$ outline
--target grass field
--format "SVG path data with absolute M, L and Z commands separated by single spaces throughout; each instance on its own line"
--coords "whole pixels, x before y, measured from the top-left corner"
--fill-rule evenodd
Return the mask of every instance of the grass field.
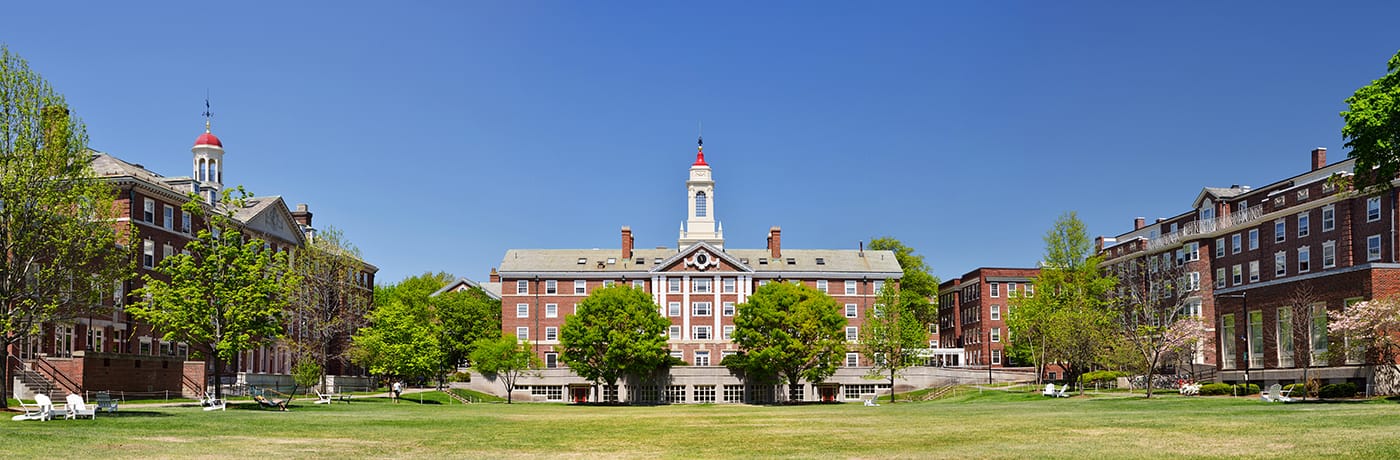
M 556 404 L 457 404 L 441 393 L 412 394 L 399 404 L 376 398 L 357 399 L 350 404 L 314 405 L 302 400 L 287 412 L 263 410 L 244 403 L 223 412 L 205 412 L 196 407 L 125 408 L 116 416 L 99 415 L 97 420 L 0 421 L 4 457 L 201 458 L 385 458 L 506 458 L 521 457 L 732 458 L 737 457 L 880 458 L 1100 458 L 1185 457 L 1400 458 L 1400 404 L 1384 400 L 1362 402 L 1267 404 L 1254 399 L 1220 397 L 1186 398 L 1173 395 L 1147 400 L 1125 395 L 1053 399 L 1034 394 L 971 391 L 935 402 L 883 404 L 877 408 L 853 404 L 784 406 L 687 405 L 640 407 L 571 406 Z

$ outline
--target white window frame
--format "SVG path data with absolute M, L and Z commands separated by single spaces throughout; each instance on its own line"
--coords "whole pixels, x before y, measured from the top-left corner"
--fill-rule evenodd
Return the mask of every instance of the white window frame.
M 1225 237 L 1215 239 L 1215 257 L 1218 258 L 1224 257 L 1226 252 L 1225 241 Z
M 847 303 L 845 306 L 845 318 L 856 318 L 858 314 L 858 308 L 857 304 L 851 303 Z
M 1275 270 L 1275 277 L 1282 277 L 1287 275 L 1287 251 L 1277 251 L 1274 256 Z
M 1243 274 L 1242 265 L 1236 264 L 1232 266 L 1231 274 L 1232 280 L 1232 285 L 1237 286 L 1243 284 Z
M 692 326 L 692 340 L 713 340 L 712 326 L 704 325 Z
M 735 315 L 736 306 L 734 302 L 722 302 L 722 315 L 727 317 L 731 317 Z
M 680 293 L 682 288 L 681 279 L 679 278 L 668 278 L 668 293 Z
M 587 284 L 586 280 L 574 280 L 574 294 L 579 295 L 587 295 Z
M 516 329 L 516 337 L 518 341 L 529 341 L 529 328 L 526 326 L 517 326 Z
M 1334 268 L 1336 264 L 1335 241 L 1330 240 L 1323 243 L 1322 248 L 1322 260 L 1324 269 L 1330 268 Z
M 845 295 L 857 295 L 856 286 L 856 280 L 846 280 L 845 283 Z
M 1335 229 L 1335 206 L 1330 204 L 1322 207 L 1321 216 L 1322 214 L 1322 231 L 1325 232 L 1331 231 Z
M 1259 248 L 1259 229 L 1250 229 L 1248 232 L 1248 250 L 1255 250 Z
M 1237 233 L 1232 235 L 1231 234 L 1232 254 L 1239 254 L 1243 250 L 1242 245 L 1242 235 Z
M 1380 197 L 1369 197 L 1367 200 L 1367 222 L 1372 222 L 1379 221 L 1381 217 L 1381 204 Z
M 155 214 L 155 201 L 149 198 L 145 198 L 143 204 L 143 221 L 154 224 Z
M 1186 261 L 1200 261 L 1199 246 L 1199 242 L 1192 242 L 1185 245 L 1186 253 Z
M 1000 343 L 1001 339 L 1000 328 L 991 328 L 991 343 Z
M 722 329 L 722 340 L 732 340 L 732 337 L 735 330 L 735 325 L 724 325 Z
M 148 240 L 143 240 L 143 254 L 142 263 L 143 267 L 149 269 L 154 268 L 156 263 L 155 258 L 155 241 L 147 239 Z
M 1306 237 L 1310 235 L 1310 211 L 1306 211 L 1297 215 L 1296 222 L 1297 220 L 1297 237 L 1300 238 Z
M 523 303 L 518 303 L 516 309 L 516 318 L 529 318 L 529 304 Z
M 846 353 L 845 360 L 845 367 L 859 367 L 859 353 Z
M 1254 260 L 1249 262 L 1249 282 L 1256 282 L 1260 281 L 1260 264 L 1258 260 Z
M 1372 235 L 1367 237 L 1367 262 L 1382 260 L 1382 241 L 1380 235 Z
M 1304 273 L 1309 272 L 1311 268 L 1310 251 L 1310 246 L 1302 246 L 1297 249 L 1298 253 L 1298 258 L 1297 273 Z
M 544 341 L 558 341 L 558 327 L 550 326 L 545 327 L 545 334 Z
M 817 290 L 823 293 L 828 293 L 828 280 L 816 280 L 816 286 Z
M 859 328 L 855 326 L 846 326 L 845 329 L 845 335 L 846 341 L 850 342 L 854 342 L 858 341 L 859 337 Z
M 710 354 L 708 350 L 698 350 L 693 353 L 694 358 L 692 365 L 697 366 L 711 366 Z M 712 386 L 709 388 L 713 388 Z
M 737 282 L 735 278 L 723 278 L 722 281 L 723 289 L 723 293 L 736 293 L 736 288 Z
M 528 294 L 528 284 L 529 284 L 527 280 L 518 280 L 517 285 L 516 294 Z
M 546 280 L 545 293 L 547 295 L 556 295 L 558 292 L 558 284 L 557 280 Z
M 680 317 L 682 314 L 682 303 L 678 301 L 668 302 L 668 317 Z
M 1188 273 L 1188 291 L 1196 291 L 1200 290 L 1200 272 L 1192 272 Z
M 559 368 L 558 353 L 552 352 L 546 352 L 544 361 L 545 367 L 546 369 Z
M 671 325 L 668 329 L 668 335 L 669 339 L 674 340 L 680 340 L 682 332 L 682 326 L 678 325 Z
M 712 316 L 712 303 L 707 301 L 702 302 L 700 301 L 692 302 L 691 316 L 706 316 L 704 317 Z
M 713 293 L 712 284 L 712 280 L 708 278 L 692 278 L 691 283 L 692 293 L 701 293 L 699 294 Z
M 1217 289 L 1225 288 L 1227 285 L 1226 268 L 1221 267 L 1216 269 L 1216 276 L 1215 285 Z
M 996 298 L 1000 297 L 1000 282 L 989 282 L 989 298 Z
M 1281 218 L 1274 221 L 1275 238 L 1275 243 L 1281 243 L 1286 242 L 1287 238 L 1286 233 L 1286 219 Z
M 192 221 L 191 216 L 189 213 L 182 211 L 181 214 L 181 228 L 182 232 L 186 234 L 190 234 L 192 230 Z
M 163 205 L 163 216 L 162 227 L 168 230 L 174 230 L 174 207 L 169 205 Z
M 1000 320 L 1000 305 L 991 305 L 990 314 L 990 320 Z
M 550 303 L 551 304 L 545 304 L 545 318 L 556 318 L 558 315 L 558 305 Z

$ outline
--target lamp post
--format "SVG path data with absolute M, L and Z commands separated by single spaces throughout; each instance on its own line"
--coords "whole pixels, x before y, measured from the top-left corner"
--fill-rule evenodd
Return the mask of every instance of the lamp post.
M 992 373 L 992 364 L 990 358 L 992 354 L 992 343 L 990 333 L 990 329 L 984 328 L 986 332 L 987 344 L 987 355 L 988 385 L 991 385 L 993 380 Z
M 1218 298 L 1237 298 L 1242 300 L 1242 310 L 1244 321 L 1244 334 L 1241 336 L 1244 340 L 1245 344 L 1243 365 L 1244 391 L 1248 392 L 1250 359 L 1252 351 L 1249 336 L 1249 328 L 1252 327 L 1249 322 L 1249 314 L 1247 308 L 1247 292 L 1242 292 L 1238 294 L 1224 295 L 1215 296 Z

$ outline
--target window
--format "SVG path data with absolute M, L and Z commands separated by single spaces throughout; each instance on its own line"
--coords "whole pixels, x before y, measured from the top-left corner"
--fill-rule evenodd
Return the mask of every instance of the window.
M 147 222 L 154 223 L 155 215 L 155 204 L 154 200 L 148 198 L 144 199 L 143 208 L 143 220 Z
M 735 306 L 734 302 L 724 302 L 722 310 L 724 316 L 734 316 L 735 312 Z
M 1248 249 L 1255 250 L 1259 248 L 1259 229 L 1251 229 L 1248 233 L 1248 238 L 1249 244 Z
M 191 218 L 190 214 L 182 212 L 181 219 L 181 227 L 183 232 L 187 234 L 191 233 L 192 226 L 191 223 Z
M 549 341 L 554 341 L 558 340 L 558 327 L 545 327 L 545 336 L 544 340 Z
M 1263 322 L 1262 311 L 1257 310 L 1249 312 L 1249 329 L 1248 333 L 1249 349 L 1249 365 L 1253 368 L 1259 368 L 1263 367 L 1264 348 L 1263 333 Z
M 883 289 L 884 285 L 884 280 L 875 280 L 873 283 L 873 289 L 872 294 L 878 294 Z
M 1186 261 L 1197 261 L 1200 259 L 1199 248 L 1199 242 L 1192 242 L 1185 245 L 1186 255 Z
M 550 295 L 557 294 L 557 280 L 547 280 L 546 283 L 545 294 Z
M 668 307 L 668 316 L 673 317 L 677 317 L 681 316 L 681 302 L 669 302 Z
M 1200 272 L 1189 272 L 1187 278 L 1187 285 L 1188 291 L 1198 291 L 1200 288 Z M 1257 264 L 1252 266 L 1253 271 L 1252 274 L 1257 274 Z
M 1381 240 L 1380 235 L 1372 235 L 1367 237 L 1367 261 L 1376 261 L 1381 259 Z
M 696 193 L 695 197 L 696 217 L 706 217 L 707 209 L 707 196 L 705 192 L 701 191 Z
M 668 331 L 669 335 L 669 339 L 674 340 L 681 340 L 681 326 L 677 325 L 670 326 Z
M 1320 303 L 1312 306 L 1311 317 L 1312 319 L 1310 333 L 1311 348 L 1314 362 L 1321 362 L 1328 349 L 1327 312 L 1326 305 Z
M 529 340 L 529 328 L 522 326 L 516 328 L 516 334 L 517 340 L 524 341 Z
M 1274 261 L 1275 265 L 1275 273 L 1276 277 L 1281 277 L 1286 275 L 1286 267 L 1287 263 L 1286 258 L 1286 252 L 1281 251 L 1276 253 Z
M 857 305 L 852 303 L 847 303 L 849 304 L 845 304 L 845 318 L 857 318 Z
M 1335 227 L 1335 212 L 1334 205 L 1327 205 L 1322 208 L 1322 232 L 1332 231 Z
M 1025 286 L 1025 296 L 1028 297 L 1033 297 L 1034 293 L 1034 285 L 1030 283 L 1026 283 Z
M 1236 349 L 1235 318 L 1233 314 L 1228 314 L 1221 317 L 1221 328 L 1219 342 L 1221 345 L 1221 367 L 1224 369 L 1234 369 L 1236 366 Z
M 1177 249 L 1175 252 L 1175 265 L 1180 266 L 1184 264 L 1186 255 L 1184 249 Z
M 743 401 L 744 387 L 743 385 L 723 385 L 723 402 L 728 403 L 738 403 Z
M 696 278 L 691 280 L 692 290 L 693 293 L 711 293 L 711 279 L 705 278 Z
M 996 282 L 989 283 L 990 295 L 991 298 L 995 298 L 999 297 L 1000 291 L 1000 284 Z
M 169 230 L 173 230 L 174 226 L 174 208 L 168 204 L 163 207 L 164 212 L 162 225 L 165 229 Z
M 615 285 L 615 281 L 613 280 L 604 280 L 602 285 L 606 288 L 614 287 Z
M 1275 234 L 1275 243 L 1281 243 L 1286 241 L 1286 221 L 1283 219 L 1279 219 L 1274 222 Z
M 545 367 L 551 369 L 558 368 L 558 353 L 545 353 Z
M 723 293 L 732 293 L 736 292 L 736 278 L 726 278 L 722 280 L 723 284 Z
M 995 343 L 999 343 L 1001 337 L 1000 332 L 1000 328 L 991 328 L 991 342 Z
M 1346 364 L 1359 364 L 1363 362 L 1364 355 L 1364 351 L 1361 346 L 1356 346 L 1350 343 L 1350 337 L 1343 334 L 1342 341 L 1343 350 L 1345 353 Z M 1349 298 L 1344 300 L 1344 308 L 1349 309 L 1354 305 L 1362 301 L 1362 298 Z
M 586 281 L 584 280 L 574 280 L 574 294 L 583 295 L 587 294 Z
M 553 318 L 557 317 L 558 311 L 558 304 L 545 304 L 545 318 Z
M 725 325 L 722 329 L 722 340 L 731 340 L 736 327 L 732 325 Z
M 817 290 L 823 293 L 828 293 L 828 280 L 819 280 L 816 282 Z
M 1236 254 L 1240 253 L 1242 249 L 1241 238 L 1241 234 L 1235 234 L 1231 236 L 1232 250 L 1232 254 Z
M 1238 285 L 1242 284 L 1243 279 L 1242 274 L 1242 265 L 1237 264 L 1232 267 L 1232 285 Z
M 517 294 L 528 294 L 528 281 L 524 280 L 518 280 L 517 283 Z
M 1018 294 L 1018 287 L 1017 283 L 1013 282 L 1008 282 L 1007 289 L 1007 298 L 1015 298 Z
M 524 303 L 517 304 L 516 317 L 519 318 L 529 318 L 529 305 Z
M 845 295 L 856 295 L 856 281 L 852 280 L 846 280 L 845 283 Z
M 1249 282 L 1256 282 L 1260 281 L 1260 264 L 1258 260 L 1254 261 L 1249 261 Z
M 770 280 L 768 280 L 764 279 L 766 280 L 761 280 L 757 283 L 760 287 L 768 285 L 770 282 Z
M 694 326 L 692 339 L 697 340 L 712 340 L 712 326 Z
M 1322 261 L 1324 269 L 1335 267 L 1335 241 L 1328 241 L 1323 243 L 1322 250 Z
M 712 316 L 712 302 L 692 302 L 692 310 L 691 314 L 694 316 Z
M 708 351 L 694 351 L 694 359 L 693 366 L 710 366 L 710 355 Z M 713 395 L 711 393 L 711 400 L 713 399 Z M 713 387 L 711 386 L 711 391 L 713 391 Z M 699 387 L 697 387 L 698 392 Z
M 142 264 L 144 268 L 153 268 L 155 264 L 155 242 L 151 240 L 143 240 L 143 251 Z
M 1380 220 L 1380 197 L 1371 197 L 1367 199 L 1367 222 L 1372 222 Z
M 668 281 L 668 292 L 673 293 L 681 293 L 681 279 L 677 278 L 669 278 Z
M 996 365 L 1001 364 L 1001 349 L 993 349 L 991 357 L 991 364 Z
M 845 328 L 845 334 L 846 340 L 850 342 L 854 342 L 858 340 L 858 327 L 849 326 Z
M 1000 305 L 991 305 L 990 316 L 990 320 L 1000 320 Z
M 1303 246 L 1298 249 L 1298 273 L 1304 273 L 1310 271 L 1310 246 Z
M 1276 322 L 1277 358 L 1279 367 L 1294 367 L 1294 339 L 1292 319 L 1292 311 L 1291 307 L 1282 307 L 1277 310 Z
M 632 283 L 632 287 L 635 289 L 644 290 L 645 288 L 645 281 L 643 280 L 633 280 Z
M 1298 215 L 1297 220 L 1297 233 L 1299 238 L 1305 237 L 1310 234 L 1310 212 L 1305 212 Z
M 1225 288 L 1227 283 L 1226 276 L 1226 268 L 1217 268 L 1215 276 L 1215 285 L 1217 289 Z
M 174 249 L 170 244 L 166 244 L 162 246 L 162 260 L 163 260 L 172 256 L 176 253 Z
M 859 363 L 859 353 L 846 353 L 845 360 L 845 367 L 857 367 Z M 848 384 L 847 387 L 851 387 Z
M 1215 239 L 1215 257 L 1220 258 L 1225 256 L 1225 240 L 1223 237 Z

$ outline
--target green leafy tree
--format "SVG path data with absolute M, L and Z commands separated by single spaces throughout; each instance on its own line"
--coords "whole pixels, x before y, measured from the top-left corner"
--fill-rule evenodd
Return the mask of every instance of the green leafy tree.
M 294 397 L 300 388 L 310 388 L 320 383 L 322 386 L 321 391 L 324 391 L 324 372 L 317 360 L 311 357 L 305 356 L 300 356 L 292 369 L 292 373 L 293 381 L 295 386 L 290 394 Z
M 879 294 L 877 301 L 868 311 L 864 325 L 860 331 L 861 351 L 874 364 L 868 377 L 875 378 L 888 377 L 891 387 L 891 402 L 894 402 L 893 388 L 900 372 L 909 367 L 919 364 L 922 360 L 917 354 L 918 350 L 927 348 L 928 333 L 923 323 L 901 298 L 898 287 L 886 284 Z
M 283 330 L 282 315 L 294 296 L 300 278 L 290 269 L 286 253 L 268 248 L 262 239 L 246 237 L 232 215 L 233 209 L 240 209 L 249 195 L 241 188 L 223 191 L 217 207 L 227 213 L 206 212 L 204 202 L 193 196 L 181 208 L 207 223 L 185 247 L 188 254 L 175 254 L 164 258 L 154 271 L 160 276 L 143 275 L 144 286 L 134 292 L 143 299 L 128 309 L 131 314 L 149 323 L 164 334 L 164 340 L 187 342 L 209 350 L 216 374 L 222 369 L 222 364 L 234 360 L 239 353 L 280 335 Z M 215 384 L 215 397 L 222 398 L 221 387 Z
M 1154 254 L 1117 263 L 1106 269 L 1117 281 L 1118 288 L 1109 297 L 1110 317 L 1122 343 L 1136 354 L 1134 370 L 1145 375 L 1147 399 L 1154 395 L 1153 378 L 1158 368 L 1165 364 L 1168 356 L 1183 349 L 1199 338 L 1200 319 L 1192 316 L 1192 305 L 1200 295 L 1199 274 L 1191 270 L 1197 262 L 1170 263 Z M 1186 257 L 1178 248 L 1177 257 L 1183 261 Z
M 650 375 L 667 363 L 669 357 L 666 333 L 670 322 L 660 314 L 650 295 L 643 290 L 625 286 L 615 286 L 595 290 L 579 304 L 576 313 L 567 317 L 560 333 L 562 352 L 560 358 L 575 373 L 586 380 L 612 386 L 621 378 L 628 377 L 638 378 Z
M 1037 288 L 1035 296 L 1015 298 L 1008 320 L 1008 328 L 1014 340 L 1029 343 L 1030 357 L 1042 375 L 1046 364 L 1053 363 L 1064 369 L 1066 379 L 1072 382 L 1092 367 L 1104 350 L 1113 347 L 1115 341 L 1111 312 L 1107 304 L 1107 295 L 1116 285 L 1115 278 L 1103 276 L 1099 268 L 1100 258 L 1092 253 L 1092 245 L 1083 224 L 1072 211 L 1059 217 L 1045 237 L 1046 252 L 1041 273 L 1032 281 Z
M 930 273 L 930 269 L 923 256 L 914 254 L 914 249 L 894 238 L 886 236 L 872 239 L 869 246 L 873 250 L 889 250 L 893 252 L 903 271 L 903 275 L 899 282 L 899 294 L 905 310 L 913 312 L 924 324 L 936 324 L 938 312 L 934 302 L 937 298 L 939 279 Z
M 747 301 L 737 306 L 733 340 L 743 353 L 743 371 L 746 375 L 763 376 L 777 376 L 789 384 L 789 395 L 803 379 L 816 384 L 833 375 L 841 363 L 846 346 L 844 332 L 847 321 L 837 303 L 829 296 L 809 286 L 778 282 L 759 287 Z
M 351 334 L 365 324 L 365 318 L 372 305 L 372 292 L 357 283 L 355 275 L 365 267 L 360 252 L 337 228 L 328 227 L 321 230 L 302 247 L 294 261 L 294 268 L 302 280 L 297 301 L 290 303 L 287 313 L 289 342 L 302 358 L 314 360 L 322 373 L 320 383 L 325 385 L 325 374 L 333 362 L 342 364 L 348 361 L 346 354 Z
M 512 403 L 512 395 L 519 377 L 529 375 L 541 366 L 540 358 L 515 337 L 507 334 L 499 334 L 493 339 L 484 338 L 473 342 L 470 357 L 474 368 L 485 376 L 501 380 L 505 387 L 507 395 L 507 404 Z
M 1387 187 L 1400 171 L 1400 51 L 1388 60 L 1387 73 L 1370 84 L 1360 88 L 1350 97 L 1345 100 L 1349 110 L 1340 113 L 1344 121 L 1342 132 L 1346 147 L 1350 148 L 1349 156 L 1356 159 L 1354 169 L 1357 173 L 1354 178 L 1358 187 L 1377 186 Z
M 376 286 L 374 294 L 374 305 L 379 306 L 388 304 L 395 301 L 425 309 L 429 308 L 431 294 L 455 280 L 455 276 L 445 272 L 426 272 L 419 275 L 409 277 L 395 284 L 390 285 Z
M 438 325 L 439 341 L 443 348 L 444 361 L 441 372 L 445 374 L 453 371 L 460 365 L 467 364 L 477 343 L 483 340 L 492 340 L 501 334 L 501 302 L 497 299 L 493 299 L 478 287 L 465 291 L 444 293 L 430 300 Z
M 10 394 L 11 346 L 36 338 L 43 324 L 104 312 L 103 298 L 111 293 L 114 282 L 134 269 L 134 259 L 126 242 L 133 241 L 127 225 L 112 226 L 118 215 L 113 203 L 116 191 L 98 178 L 90 166 L 85 127 L 70 116 L 65 99 L 21 58 L 0 45 L 0 364 L 0 394 Z M 0 408 L 7 407 L 7 399 L 0 396 Z
M 377 305 L 369 317 L 370 325 L 357 331 L 353 337 L 350 354 L 351 360 L 368 369 L 372 374 L 405 378 L 427 378 L 437 375 L 443 360 L 443 351 L 439 341 L 440 337 L 429 309 L 409 304 L 397 298 L 392 298 L 387 304 Z

